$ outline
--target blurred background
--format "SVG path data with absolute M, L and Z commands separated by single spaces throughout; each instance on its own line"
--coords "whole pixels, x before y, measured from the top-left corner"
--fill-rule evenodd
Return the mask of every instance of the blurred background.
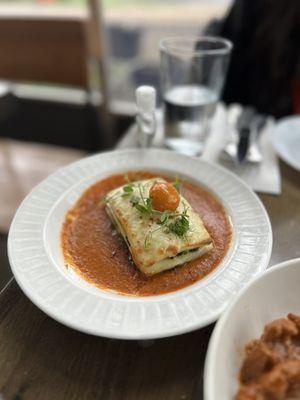
M 4 265 L 9 265 L 5 253 L 7 232 L 14 213 L 19 203 L 33 186 L 56 169 L 89 153 L 112 148 L 133 121 L 135 112 L 134 97 L 135 88 L 142 84 L 151 84 L 159 90 L 159 56 L 158 43 L 160 39 L 169 36 L 192 36 L 204 34 L 219 35 L 232 40 L 234 48 L 222 99 L 227 103 L 237 102 L 243 105 L 252 105 L 260 112 L 278 117 L 300 112 L 300 59 L 299 55 L 300 3 L 294 0 L 252 0 L 140 0 L 0 0 L 0 233 L 0 262 Z
M 159 65 L 158 43 L 161 38 L 172 35 L 196 35 L 201 33 L 206 25 L 213 19 L 223 16 L 230 4 L 231 0 L 105 0 L 96 5 L 86 0 L 12 0 L 0 2 L 0 78 L 14 84 L 9 88 L 1 85 L 2 98 L 8 89 L 15 99 L 10 117 L 0 123 L 0 135 L 21 139 L 58 144 L 94 151 L 107 145 L 105 138 L 98 135 L 97 120 L 89 103 L 101 103 L 101 92 L 112 116 L 114 127 L 112 142 L 120 135 L 134 112 L 134 91 L 137 85 L 147 83 L 158 87 Z M 91 14 L 96 12 L 98 27 L 93 26 Z M 95 91 L 90 99 L 91 90 Z

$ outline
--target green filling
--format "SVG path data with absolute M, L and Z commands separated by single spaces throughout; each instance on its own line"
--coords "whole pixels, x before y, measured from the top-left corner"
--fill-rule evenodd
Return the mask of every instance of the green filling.
M 177 254 L 176 256 L 168 257 L 169 259 L 173 259 L 179 256 L 194 252 L 199 250 L 199 248 L 193 248 L 195 249 L 185 250 Z

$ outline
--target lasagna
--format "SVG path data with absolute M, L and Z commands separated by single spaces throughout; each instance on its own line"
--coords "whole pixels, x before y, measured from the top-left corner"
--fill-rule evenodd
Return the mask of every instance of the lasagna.
M 213 248 L 213 242 L 200 217 L 192 208 L 188 202 L 180 193 L 178 183 L 171 184 L 160 178 L 154 178 L 145 180 L 130 182 L 108 193 L 104 200 L 108 215 L 128 246 L 132 260 L 138 269 L 146 275 L 153 275 L 185 263 L 201 256 Z

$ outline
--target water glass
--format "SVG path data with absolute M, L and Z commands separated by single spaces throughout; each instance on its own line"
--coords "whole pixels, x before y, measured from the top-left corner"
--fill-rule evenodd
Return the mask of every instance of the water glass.
M 165 145 L 174 150 L 191 155 L 197 155 L 202 153 L 205 142 L 210 130 L 211 121 L 216 109 L 217 103 L 219 99 L 227 72 L 232 46 L 231 42 L 223 38 L 203 36 L 194 38 L 175 37 L 163 39 L 160 43 L 161 65 L 160 69 L 161 81 L 161 90 L 163 98 L 164 114 Z

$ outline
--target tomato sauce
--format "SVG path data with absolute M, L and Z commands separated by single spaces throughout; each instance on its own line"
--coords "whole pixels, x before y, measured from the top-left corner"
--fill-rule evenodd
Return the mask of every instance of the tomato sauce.
M 178 290 L 200 280 L 216 268 L 227 253 L 230 244 L 232 233 L 230 222 L 223 207 L 215 197 L 203 188 L 183 180 L 181 192 L 195 210 L 201 217 L 214 242 L 214 248 L 201 257 L 182 265 L 150 277 L 145 277 L 129 260 L 129 251 L 121 236 L 116 231 L 105 211 L 105 206 L 101 201 L 108 192 L 126 183 L 126 175 L 132 180 L 148 179 L 159 176 L 155 174 L 146 172 L 130 172 L 126 174 L 114 175 L 95 183 L 86 190 L 74 206 L 68 211 L 62 228 L 61 237 L 62 248 L 66 266 L 71 267 L 85 280 L 102 289 L 116 292 L 122 294 L 137 296 L 146 296 L 162 294 Z M 168 181 L 173 181 L 170 178 L 160 175 Z

